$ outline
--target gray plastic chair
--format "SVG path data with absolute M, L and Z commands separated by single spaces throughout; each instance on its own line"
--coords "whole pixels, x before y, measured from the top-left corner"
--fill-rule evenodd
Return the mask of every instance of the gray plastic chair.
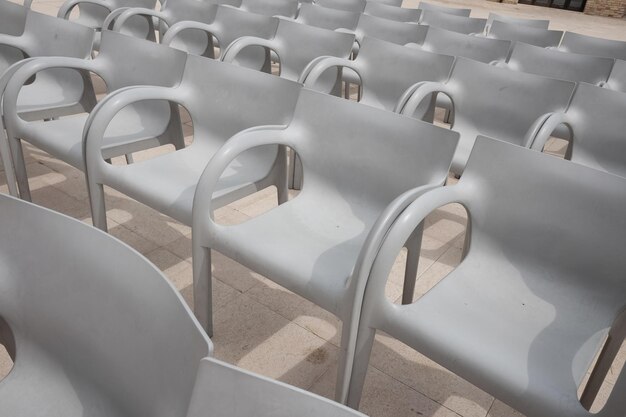
M 486 33 L 488 33 L 491 26 L 494 21 L 498 21 L 510 24 L 515 24 L 529 26 L 544 29 L 548 29 L 550 22 L 548 19 L 533 19 L 517 17 L 507 15 L 503 15 L 490 12 L 487 19 L 486 28 Z
M 507 59 L 511 46 L 510 41 L 468 35 L 434 27 L 430 27 L 427 32 L 424 41 L 420 47 L 424 50 L 442 54 L 463 57 L 485 63 L 502 62 Z M 420 46 L 411 44 L 410 46 Z
M 441 13 L 445 13 L 453 15 L 460 16 L 469 17 L 471 13 L 471 9 L 463 8 L 448 7 L 426 2 L 419 2 L 418 8 L 424 11 L 433 11 Z
M 355 33 L 358 46 L 366 36 L 375 38 L 402 45 L 410 43 L 422 44 L 428 30 L 428 26 L 419 25 L 414 23 L 403 22 L 399 22 L 373 16 L 361 14 Z
M 562 40 L 559 46 L 560 50 L 567 52 L 618 59 L 626 60 L 626 42 L 623 41 L 611 40 L 584 35 L 572 32 L 565 32 Z
M 212 358 L 204 358 L 201 362 L 198 371 L 198 376 L 187 417 L 247 417 L 251 416 L 266 417 L 366 417 L 359 412 L 309 392 L 244 370 Z
M 162 274 L 142 256 L 120 241 L 81 222 L 29 203 L 6 196 L 0 196 L 1 259 L 0 278 L 0 340 L 14 360 L 14 367 L 0 385 L 0 400 L 3 415 L 17 417 L 82 417 L 86 415 L 97 417 L 127 416 L 185 417 L 193 389 L 200 360 L 211 352 L 213 347 L 182 298 Z
M 447 95 L 453 103 L 454 118 L 451 129 L 458 131 L 461 136 L 452 164 L 451 171 L 457 175 L 461 175 L 478 135 L 496 137 L 504 141 L 521 146 L 530 146 L 533 132 L 548 113 L 565 111 L 575 88 L 575 83 L 510 70 L 463 58 L 457 58 L 449 79 L 444 83 L 421 83 L 409 89 L 399 103 L 398 110 L 404 114 L 411 115 L 424 99 L 430 98 L 433 93 L 442 93 Z
M 281 16 L 293 18 L 297 15 L 299 5 L 298 0 L 242 0 L 240 8 L 245 11 L 269 16 Z
M 348 68 L 355 72 L 359 80 L 362 91 L 360 95 L 360 103 L 392 112 L 405 91 L 417 82 L 428 81 L 444 82 L 448 77 L 454 61 L 454 57 L 421 51 L 373 38 L 365 37 L 359 54 L 355 60 L 343 59 L 332 57 L 321 57 L 311 63 L 303 73 L 300 80 L 305 86 L 311 88 L 315 86 L 318 77 L 328 69 L 334 67 Z
M 354 35 L 301 24 L 291 21 L 280 19 L 275 35 L 271 40 L 251 37 L 244 37 L 234 41 L 226 49 L 221 58 L 224 62 L 239 63 L 236 58 L 246 48 L 260 46 L 275 53 L 280 63 L 280 76 L 289 80 L 297 81 L 305 67 L 314 59 L 321 56 L 333 56 L 341 58 L 346 58 L 350 55 L 354 41 Z M 329 72 L 320 79 L 318 86 L 324 91 L 336 94 L 341 90 L 341 80 L 339 72 Z M 269 61 L 264 67 L 263 71 L 270 72 Z
M 207 323 L 211 323 L 210 314 L 211 250 L 215 250 L 258 272 L 334 314 L 343 321 L 336 399 L 344 402 L 347 391 L 345 364 L 351 362 L 356 326 L 358 322 L 364 280 L 369 274 L 369 263 L 388 226 L 407 197 L 405 193 L 415 187 L 422 191 L 443 184 L 458 137 L 456 133 L 417 120 L 302 88 L 293 118 L 288 125 L 259 127 L 242 132 L 228 141 L 211 160 L 202 175 L 195 194 L 193 213 L 193 243 L 194 281 L 208 299 L 200 305 L 209 307 Z M 272 210 L 243 223 L 233 226 L 218 225 L 210 217 L 216 207 L 213 197 L 226 169 L 237 156 L 252 149 L 271 144 L 285 145 L 293 149 L 302 157 L 305 176 L 303 189 L 298 196 Z
M 170 26 L 182 21 L 191 21 L 207 23 L 213 21 L 215 17 L 217 5 L 204 0 L 176 0 L 167 2 L 159 11 L 147 8 L 130 7 L 125 9 L 116 15 L 110 14 L 116 18 L 110 17 L 112 26 L 111 29 L 122 33 L 133 35 L 133 33 L 127 33 L 126 27 L 129 23 L 133 23 L 137 20 L 137 16 L 145 17 L 149 25 L 149 29 L 145 34 L 145 39 L 156 41 L 156 35 L 155 30 L 159 30 L 160 40 Z M 201 45 L 208 49 L 205 33 L 186 33 L 185 40 L 185 44 Z M 156 20 L 156 26 L 152 23 Z
M 599 170 L 621 176 L 626 178 L 626 140 L 623 133 L 626 128 L 624 117 L 626 109 L 626 93 L 611 90 L 580 82 L 566 112 L 562 112 L 550 114 L 542 125 L 532 143 L 532 148 L 541 151 L 549 138 L 554 135 L 554 131 L 560 127 L 565 127 L 569 134 L 570 144 L 566 153 L 566 159 Z
M 398 8 L 402 7 L 403 0 L 368 0 L 368 3 L 374 3 L 386 5 L 391 6 Z
M 57 15 L 60 18 L 69 20 L 72 12 L 76 7 L 79 11 L 79 16 L 75 22 L 86 26 L 96 30 L 97 32 L 94 42 L 94 49 L 98 49 L 100 45 L 100 32 L 104 29 L 112 29 L 114 18 L 127 8 L 131 7 L 135 7 L 147 9 L 154 9 L 158 0 L 66 0 L 60 8 Z M 149 32 L 153 30 L 153 21 L 144 19 L 133 19 L 132 23 L 127 23 L 127 31 L 138 37 L 146 37 Z
M 316 4 L 302 3 L 300 7 L 296 22 L 331 30 L 342 29 L 351 30 L 355 30 L 360 17 L 359 13 L 335 9 L 321 6 Z
M 617 91 L 626 92 L 626 61 L 617 59 L 614 64 L 609 77 L 605 85 L 605 87 L 612 89 Z
M 401 22 L 419 23 L 422 11 L 421 9 L 403 8 L 370 1 L 367 4 L 363 13 L 373 16 Z
M 188 55 L 181 84 L 172 88 L 140 87 L 111 94 L 94 110 L 89 126 L 85 131 L 87 168 L 92 215 L 96 227 L 107 230 L 106 210 L 102 186 L 106 185 L 187 225 L 191 225 L 194 196 L 199 179 L 207 164 L 230 137 L 242 130 L 268 124 L 286 124 L 291 118 L 301 85 L 284 79 L 244 68 L 196 56 Z M 188 147 L 134 164 L 114 166 L 105 162 L 100 151 L 105 139 L 104 133 L 114 116 L 126 106 L 147 100 L 166 100 L 180 104 L 188 110 L 194 125 L 194 140 Z M 285 149 L 274 146 L 268 146 L 241 155 L 223 176 L 213 196 L 213 207 L 217 208 L 273 185 L 277 187 L 280 203 L 287 200 Z M 205 328 L 212 333 L 207 314 L 208 307 L 206 281 L 194 285 L 194 304 L 196 313 Z
M 487 20 L 480 18 L 474 18 L 454 15 L 443 12 L 424 10 L 421 16 L 420 23 L 426 25 L 465 34 L 483 34 Z
M 0 35 L 0 98 L 4 93 L 6 86 L 12 74 L 30 59 L 19 60 L 23 57 L 54 56 L 62 56 L 78 58 L 85 58 L 91 55 L 94 34 L 93 30 L 77 24 L 28 10 L 25 19 L 24 31 L 18 36 Z M 24 120 L 49 119 L 91 110 L 97 101 L 89 75 L 61 69 L 55 69 L 40 73 L 31 84 L 24 87 L 18 97 L 16 110 Z M 17 196 L 18 192 L 16 182 L 15 171 L 8 140 L 5 134 L 3 120 L 0 116 L 0 151 L 10 194 Z M 9 51 L 8 56 L 2 52 Z
M 7 136 L 11 142 L 20 196 L 30 201 L 30 193 L 21 142 L 24 140 L 71 165 L 81 170 L 85 169 L 84 164 L 82 134 L 88 119 L 87 113 L 57 120 L 28 122 L 20 117 L 17 105 L 18 96 L 25 82 L 34 75 L 48 69 L 69 68 L 83 72 L 92 72 L 100 76 L 106 84 L 109 92 L 132 85 L 153 85 L 172 86 L 178 84 L 182 75 L 186 53 L 161 45 L 109 31 L 103 31 L 101 52 L 92 60 L 62 57 L 44 57 L 35 59 L 25 64 L 15 72 L 7 86 L 3 98 L 3 112 L 6 125 Z M 177 106 L 162 102 L 151 102 L 136 106 L 127 107 L 113 123 L 101 152 L 105 158 L 131 154 L 139 150 L 172 143 L 177 148 L 184 148 L 184 139 Z M 133 57 L 129 59 L 128 51 L 133 51 Z
M 626 371 L 620 373 L 606 405 L 597 415 L 587 411 L 578 399 L 577 390 L 596 354 L 602 351 L 599 362 L 583 395 L 582 403 L 589 407 L 625 336 L 624 308 L 626 297 L 626 259 L 623 255 L 626 239 L 623 208 L 626 204 L 626 183 L 624 179 L 491 139 L 481 138 L 477 142 L 464 175 L 457 185 L 434 190 L 421 196 L 402 213 L 388 234 L 374 263 L 365 294 L 349 399 L 349 404 L 354 407 L 358 404 L 374 335 L 378 329 L 399 340 L 529 417 L 617 417 L 626 414 Z M 392 305 L 384 295 L 385 281 L 406 237 L 433 210 L 449 203 L 460 203 L 468 210 L 471 227 L 469 250 L 459 266 L 423 296 L 410 305 Z M 602 348 L 606 335 L 609 342 Z
M 313 4 L 329 8 L 346 11 L 361 13 L 363 12 L 367 4 L 366 0 L 314 0 Z
M 543 48 L 523 43 L 517 42 L 514 46 L 506 65 L 510 69 L 576 82 L 584 82 L 598 85 L 602 85 L 607 81 L 615 61 L 610 58 L 605 58 L 565 52 Z
M 525 25 L 513 24 L 501 22 L 496 20 L 492 24 L 489 31 L 488 37 L 498 39 L 521 42 L 541 47 L 557 47 L 560 43 L 563 36 L 563 32 L 554 30 L 543 29 Z

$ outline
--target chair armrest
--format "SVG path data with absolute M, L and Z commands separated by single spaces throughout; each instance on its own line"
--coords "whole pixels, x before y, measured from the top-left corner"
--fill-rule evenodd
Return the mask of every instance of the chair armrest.
M 24 36 L 15 36 L 4 34 L 0 34 L 0 45 L 9 46 L 20 50 L 28 54 L 27 42 L 24 42 Z
M 396 105 L 394 112 L 406 115 L 412 115 L 424 99 L 434 93 L 442 92 L 450 96 L 452 101 L 451 92 L 447 85 L 442 83 L 425 81 L 427 82 L 419 82 L 408 88 L 403 94 Z
M 165 33 L 160 43 L 170 46 L 171 42 L 182 32 L 186 30 L 200 30 L 206 32 L 210 36 L 215 36 L 215 32 L 217 28 L 217 25 L 193 21 L 180 21 L 170 26 Z
M 83 154 L 90 181 L 95 180 L 95 173 L 94 168 L 109 165 L 103 160 L 101 152 L 103 139 L 106 129 L 113 119 L 121 110 L 129 105 L 143 101 L 158 100 L 162 100 L 176 103 L 184 106 L 185 102 L 184 97 L 178 88 L 150 86 L 129 86 L 115 91 L 109 94 L 97 104 L 87 118 L 83 132 Z
M 154 20 L 150 18 L 155 18 L 164 22 L 169 25 L 166 16 L 162 12 L 145 8 L 125 8 L 120 11 L 120 9 L 115 10 L 107 16 L 103 28 L 109 27 L 113 19 L 114 21 L 112 30 L 120 32 L 127 20 L 134 16 L 142 16 L 146 18 L 151 26 Z
M 107 16 L 103 22 L 102 27 L 102 29 L 111 30 L 112 30 L 112 26 L 115 20 L 120 15 L 125 11 L 131 7 L 120 7 L 110 12 Z
M 56 68 L 63 68 L 87 71 L 93 72 L 99 75 L 95 61 L 69 57 L 37 57 L 26 62 L 17 69 L 8 81 L 2 97 L 2 107 L 5 123 L 12 123 L 16 125 L 24 122 L 18 117 L 17 108 L 17 103 L 19 92 L 28 80 L 39 72 L 49 69 Z
M 254 46 L 260 46 L 270 50 L 276 50 L 276 41 L 250 36 L 244 36 L 233 41 L 225 50 L 222 54 L 220 60 L 224 62 L 232 63 L 240 52 L 247 47 Z
M 101 0 L 66 0 L 60 8 L 58 12 L 57 17 L 64 19 L 69 19 L 70 14 L 74 7 L 78 6 L 82 3 L 87 4 L 92 4 L 100 6 L 105 8 L 111 12 L 112 10 L 110 6 Z
M 551 136 L 551 135 L 559 125 L 564 124 L 568 127 L 571 135 L 572 133 L 572 128 L 570 120 L 567 114 L 558 112 L 560 113 L 552 113 L 544 114 L 535 121 L 525 136 L 524 146 L 531 149 L 536 150 L 541 152 L 547 141 Z
M 347 59 L 330 56 L 321 56 L 323 57 L 318 57 L 311 61 L 305 68 L 299 77 L 298 82 L 303 84 L 306 86 L 312 86 L 325 71 L 333 67 L 344 67 L 349 68 L 356 72 L 359 76 L 361 76 L 357 66 L 354 61 Z
M 213 231 L 220 226 L 212 221 L 213 211 L 212 197 L 221 176 L 232 161 L 245 151 L 264 145 L 285 145 L 295 150 L 294 144 L 285 136 L 286 126 L 282 125 L 274 125 L 270 126 L 258 126 L 247 129 L 232 136 L 217 152 L 212 158 L 204 170 L 198 183 L 194 197 L 193 216 L 194 242 L 196 237 L 214 235 Z

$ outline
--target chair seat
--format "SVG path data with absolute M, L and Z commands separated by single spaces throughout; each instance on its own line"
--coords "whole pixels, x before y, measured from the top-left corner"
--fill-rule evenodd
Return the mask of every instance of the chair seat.
M 17 103 L 18 111 L 21 115 L 32 113 L 44 113 L 37 118 L 46 118 L 56 116 L 59 109 L 71 107 L 79 103 L 82 96 L 82 88 L 83 82 L 80 74 L 74 71 L 61 71 L 56 73 L 62 77 L 55 77 L 50 73 L 43 73 L 37 76 L 37 80 L 32 84 L 24 86 L 20 92 Z
M 166 129 L 169 118 L 169 106 L 165 103 L 150 102 L 139 107 L 128 106 L 117 115 L 109 126 L 104 140 L 103 155 L 107 158 L 133 152 L 153 146 L 160 145 L 155 138 L 162 134 Z M 82 145 L 82 134 L 88 115 L 82 114 L 46 122 L 33 122 L 28 124 L 26 130 L 17 134 L 23 139 L 33 144 L 52 155 L 83 171 L 84 167 Z
M 270 276 L 273 281 L 306 298 L 325 309 L 341 317 L 342 302 L 348 280 L 351 275 L 361 249 L 371 225 L 371 221 L 356 218 L 349 207 L 332 206 L 326 198 L 322 208 L 319 204 L 320 199 L 301 195 L 285 204 L 281 205 L 260 216 L 233 227 L 223 236 L 225 241 L 221 242 L 220 252 L 240 263 L 266 276 Z
M 539 266 L 535 267 L 532 276 L 520 275 L 519 269 L 507 261 L 493 257 L 477 257 L 463 261 L 459 267 L 413 304 L 400 307 L 404 312 L 399 323 L 390 323 L 389 333 L 403 340 L 424 354 L 441 363 L 456 364 L 450 370 L 461 375 L 474 375 L 472 382 L 508 403 L 512 397 L 532 398 L 537 410 L 551 409 L 550 402 L 560 398 L 560 404 L 552 404 L 555 410 L 572 409 L 572 416 L 584 410 L 577 399 L 577 388 L 606 336 L 611 323 L 599 323 L 590 310 L 602 308 L 602 301 L 584 299 L 576 288 L 566 288 L 563 284 L 567 279 L 554 277 L 555 272 Z M 606 331 L 596 332 L 586 330 L 605 327 Z M 552 295 L 544 298 L 537 297 L 539 293 Z M 488 381 L 490 385 L 480 384 L 481 380 Z
M 163 155 L 153 159 L 136 163 L 119 170 L 108 170 L 106 183 L 121 192 L 187 225 L 192 224 L 192 209 L 195 190 L 201 175 L 215 151 L 206 146 L 191 146 L 185 149 Z M 257 191 L 257 182 L 261 181 L 268 175 L 276 157 L 277 150 L 275 146 L 256 149 L 238 157 L 222 176 L 218 186 L 218 190 L 213 196 L 217 208 Z

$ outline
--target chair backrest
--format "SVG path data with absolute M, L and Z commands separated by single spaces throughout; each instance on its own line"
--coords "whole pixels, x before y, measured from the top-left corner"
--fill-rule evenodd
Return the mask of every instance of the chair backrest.
M 396 21 L 405 22 L 418 23 L 420 19 L 422 11 L 421 9 L 404 8 L 392 6 L 387 4 L 369 1 L 365 8 L 364 13 L 369 15 Z
M 340 10 L 321 6 L 316 4 L 302 3 L 296 21 L 309 25 L 331 30 L 342 29 L 355 30 L 359 20 L 360 14 L 355 12 Z
M 314 198 L 322 194 L 329 199 L 340 199 L 343 205 L 348 204 L 357 216 L 367 223 L 372 221 L 372 214 L 376 217 L 390 202 L 401 194 L 417 186 L 429 184 L 440 184 L 446 178 L 451 157 L 458 139 L 457 133 L 414 119 L 347 100 L 302 88 L 293 118 L 285 133 L 286 138 L 291 136 L 303 165 L 304 181 L 301 193 L 297 198 Z
M 517 17 L 506 15 L 502 15 L 494 13 L 489 13 L 486 26 L 487 26 L 487 32 L 495 20 L 496 21 L 512 24 L 516 24 L 521 25 L 530 26 L 543 29 L 548 29 L 550 21 L 546 19 L 533 19 Z
M 366 36 L 354 64 L 362 78 L 362 94 L 360 102 L 372 106 L 393 111 L 403 93 L 415 83 L 423 81 L 433 81 L 444 82 L 448 77 L 454 61 L 454 57 L 419 50 L 368 37 Z
M 180 82 L 185 64 L 186 53 L 170 47 L 145 40 L 121 34 L 117 32 L 105 30 L 102 34 L 100 52 L 94 60 L 94 64 L 107 86 L 109 92 L 128 86 L 139 85 L 147 85 L 173 87 Z M 133 51 L 131 60 L 128 51 Z
M 607 81 L 614 63 L 613 59 L 578 54 L 543 48 L 523 43 L 517 42 L 514 46 L 511 54 L 507 62 L 509 68 L 516 70 L 574 82 L 584 82 L 598 85 Z
M 90 57 L 95 34 L 93 30 L 78 24 L 35 12 L 28 9 L 23 30 L 17 41 L 21 47 L 0 46 L 0 75 L 12 64 L 28 57 L 47 56 L 59 56 L 85 58 Z M 73 79 L 79 86 L 82 81 L 77 73 L 70 74 L 66 71 L 67 76 Z
M 0 33 L 2 33 L 14 36 L 18 36 L 22 34 L 24 29 L 27 14 L 29 9 L 21 5 L 5 0 L 0 0 Z
M 360 13 L 364 11 L 366 4 L 366 0 L 315 0 L 313 3 L 321 6 L 335 9 L 353 12 Z
M 403 0 L 369 0 L 370 3 L 375 3 L 387 5 L 399 8 L 403 7 L 402 6 Z
M 301 85 L 269 74 L 189 54 L 180 88 L 186 94 L 185 105 L 193 117 L 195 141 L 189 146 L 209 148 L 209 152 L 216 152 L 226 140 L 238 132 L 254 126 L 287 124 L 291 118 Z
M 549 30 L 528 26 L 501 22 L 496 20 L 491 25 L 488 36 L 492 38 L 521 42 L 541 47 L 556 47 L 560 44 L 563 33 L 562 31 Z
M 608 88 L 618 91 L 626 92 L 626 61 L 617 59 L 619 60 L 615 60 L 611 73 L 607 81 L 606 86 Z
M 214 35 L 222 53 L 233 41 L 244 36 L 251 36 L 266 39 L 272 38 L 276 33 L 279 21 L 278 19 L 270 16 L 265 16 L 260 14 L 248 12 L 230 7 L 219 5 L 216 12 L 214 21 L 212 23 L 216 29 Z
M 228 416 L 243 416 L 247 415 L 261 417 L 360 417 L 366 417 L 357 411 L 306 391 L 266 377 L 261 376 L 209 357 L 202 360 L 198 372 L 198 376 L 187 417 Z
M 442 6 L 431 3 L 425 2 L 419 2 L 418 8 L 424 11 L 432 11 L 454 15 L 459 16 L 469 17 L 471 13 L 471 9 L 463 8 L 458 8 Z
M 467 256 L 484 256 L 490 253 L 500 254 L 501 261 L 511 264 L 516 273 L 532 293 L 553 304 L 550 308 L 551 322 L 555 320 L 569 320 L 590 336 L 599 330 L 606 331 L 623 308 L 626 301 L 626 281 L 621 271 L 626 270 L 626 260 L 621 249 L 626 245 L 626 222 L 623 215 L 623 208 L 626 203 L 626 181 L 622 178 L 597 171 L 546 155 L 490 139 L 479 138 L 459 186 L 469 186 L 473 191 L 463 193 L 472 225 L 470 248 Z M 561 313 L 569 302 L 568 314 L 554 316 L 554 308 Z M 594 357 L 587 357 L 579 361 L 587 366 Z M 578 374 L 582 367 L 578 366 L 567 370 Z
M 402 45 L 409 43 L 413 43 L 422 44 L 429 27 L 411 23 L 399 22 L 377 17 L 361 14 L 355 33 L 357 42 L 360 43 L 365 36 L 372 37 Z
M 572 32 L 565 32 L 562 40 L 559 49 L 568 52 L 625 60 L 626 60 L 626 41 L 611 40 L 584 35 Z
M 0 257 L 0 318 L 9 325 L 15 344 L 15 366 L 9 379 L 4 380 L 0 389 L 3 412 L 9 415 L 39 415 L 44 408 L 48 415 L 82 415 L 88 410 L 95 415 L 185 416 L 192 391 L 199 361 L 210 353 L 210 342 L 181 297 L 160 271 L 134 250 L 107 234 L 74 219 L 8 196 L 0 196 L 0 224 L 2 229 Z
M 240 7 L 243 10 L 253 13 L 261 14 L 267 16 L 276 16 L 295 17 L 298 11 L 298 7 L 299 5 L 298 0 L 243 0 Z
M 281 69 L 280 76 L 290 80 L 297 81 L 300 75 L 307 65 L 314 59 L 321 56 L 332 56 L 344 58 L 349 58 L 354 42 L 354 35 L 301 24 L 280 19 L 274 40 L 278 42 L 276 52 L 280 61 Z M 324 83 L 334 83 L 336 76 L 330 74 Z
M 580 82 L 567 111 L 568 120 L 571 125 L 573 136 L 572 140 L 571 161 L 599 170 L 626 177 L 626 138 L 624 134 L 626 127 L 624 116 L 626 109 L 626 93 L 611 90 Z
M 168 24 L 171 25 L 178 22 L 187 20 L 207 23 L 213 20 L 215 16 L 217 4 L 204 0 L 177 0 L 173 1 L 169 1 L 161 8 L 161 12 L 169 18 Z
M 424 10 L 419 23 L 464 34 L 479 34 L 484 32 L 487 19 L 469 17 L 454 15 L 442 12 L 428 10 Z
M 494 39 L 463 34 L 434 27 L 430 27 L 422 45 L 422 49 L 443 54 L 463 57 L 486 63 L 494 61 L 504 61 L 507 57 L 511 47 L 511 42 L 506 40 Z
M 453 170 L 457 173 L 461 172 L 468 158 L 476 137 L 481 134 L 486 136 L 495 137 L 504 141 L 522 146 L 527 132 L 539 117 L 547 113 L 565 111 L 575 87 L 575 83 L 519 72 L 514 73 L 510 70 L 458 57 L 447 85 L 450 90 L 454 107 L 454 122 L 452 128 L 462 134 L 453 165 Z

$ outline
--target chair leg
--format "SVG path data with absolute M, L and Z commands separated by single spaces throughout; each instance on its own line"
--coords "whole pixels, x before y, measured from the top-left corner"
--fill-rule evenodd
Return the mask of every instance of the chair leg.
M 344 98 L 348 99 L 349 100 L 351 96 L 350 95 L 350 83 L 348 82 L 344 82 Z
M 15 170 L 11 148 L 9 144 L 8 140 L 5 135 L 4 137 L 0 137 L 0 155 L 4 169 L 8 188 L 10 195 L 18 198 L 18 191 Z M 4 134 L 4 128 L 2 125 L 2 121 L 0 118 L 0 135 Z
M 209 337 L 213 336 L 212 299 L 212 283 L 211 260 L 211 250 L 194 242 L 192 258 L 193 262 L 193 296 L 194 304 L 193 309 L 196 317 L 201 325 L 205 330 Z M 194 240 L 193 233 L 192 240 Z
M 376 330 L 362 324 L 359 329 L 356 344 L 356 350 L 351 373 L 347 398 L 345 404 L 354 409 L 358 409 L 367 372 L 371 352 L 376 332 Z
M 131 153 L 127 154 L 126 153 L 125 157 L 127 164 L 131 164 L 135 162 L 134 161 L 133 157 Z
M 413 301 L 413 297 L 416 283 L 423 232 L 424 226 L 423 220 L 417 227 L 407 241 L 405 245 L 407 252 L 407 256 L 403 288 L 402 300 L 402 304 L 411 304 Z
M 106 214 L 105 196 L 103 186 L 102 184 L 94 183 L 88 183 L 88 190 L 93 226 L 103 231 L 108 232 L 108 228 Z
M 8 135 L 10 146 L 13 156 L 13 163 L 14 163 L 16 179 L 19 191 L 20 198 L 27 201 L 32 201 L 28 178 L 21 140 L 13 137 L 9 133 Z
M 296 190 L 300 190 L 302 187 L 302 165 L 301 160 L 298 155 L 294 153 L 294 158 L 292 159 L 293 163 L 292 189 Z
M 290 165 L 288 159 L 288 155 L 290 151 L 286 146 L 280 146 L 278 151 L 277 164 L 275 167 L 275 185 L 277 189 L 277 200 L 278 205 L 282 204 L 288 201 L 288 185 L 290 173 Z

